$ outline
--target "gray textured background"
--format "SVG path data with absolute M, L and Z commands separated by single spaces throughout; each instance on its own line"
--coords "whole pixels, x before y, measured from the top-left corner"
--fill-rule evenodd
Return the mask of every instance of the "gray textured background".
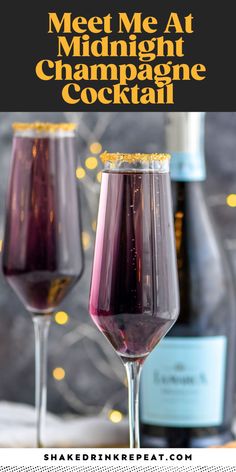
M 86 264 L 84 275 L 62 307 L 69 315 L 69 323 L 63 326 L 53 323 L 50 332 L 49 344 L 48 395 L 48 410 L 59 412 L 74 411 L 82 414 L 93 413 L 111 408 L 126 409 L 126 399 L 125 376 L 122 365 L 106 341 L 89 320 L 87 309 L 91 267 L 95 234 L 91 223 L 96 219 L 100 186 L 96 179 L 97 171 L 88 171 L 85 179 L 78 181 L 81 191 L 83 229 L 89 236 L 88 247 L 85 252 Z M 5 198 L 11 151 L 12 138 L 11 125 L 12 121 L 31 121 L 35 120 L 56 121 L 74 121 L 78 122 L 77 165 L 83 165 L 85 158 L 90 155 L 89 146 L 92 142 L 101 142 L 104 148 L 113 151 L 145 152 L 162 151 L 164 147 L 164 113 L 158 113 L 29 113 L 0 113 L 0 240 L 3 236 Z M 0 274 L 0 312 L 1 316 L 0 331 L 0 400 L 34 403 L 34 346 L 33 327 L 30 317 Z M 234 277 L 236 282 L 236 209 L 226 205 L 226 194 L 236 193 L 236 113 L 208 113 L 206 117 L 206 154 L 208 177 L 205 187 L 208 200 L 222 233 L 223 242 L 232 262 Z M 59 383 L 52 377 L 52 370 L 58 366 L 64 367 L 66 374 L 65 379 Z

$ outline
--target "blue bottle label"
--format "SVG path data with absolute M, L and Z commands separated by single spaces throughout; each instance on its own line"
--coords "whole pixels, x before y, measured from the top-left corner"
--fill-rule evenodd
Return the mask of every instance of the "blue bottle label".
M 142 374 L 141 385 L 141 419 L 143 423 L 158 426 L 183 427 L 206 427 L 217 426 L 222 424 L 224 403 L 224 390 L 226 367 L 227 338 L 223 336 L 216 337 L 166 338 L 154 350 L 145 362 Z
M 205 180 L 206 176 L 205 160 L 204 155 L 204 123 L 205 115 L 204 113 L 188 112 L 172 112 L 167 114 L 166 127 L 166 151 L 170 153 L 171 155 L 170 171 L 171 179 L 175 181 L 200 181 Z
M 206 179 L 206 174 L 205 163 L 204 159 L 203 154 L 199 153 L 179 152 L 171 152 L 170 174 L 172 181 L 181 181 L 185 182 L 198 181 L 202 181 Z

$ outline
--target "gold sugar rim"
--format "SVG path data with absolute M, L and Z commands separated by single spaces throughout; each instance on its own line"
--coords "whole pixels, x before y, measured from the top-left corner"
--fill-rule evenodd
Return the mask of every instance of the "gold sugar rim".
M 151 161 L 149 160 L 162 161 L 169 160 L 171 157 L 171 155 L 167 153 L 110 153 L 106 151 L 100 155 L 100 157 L 103 163 L 105 163 L 111 161 L 118 161 L 116 160 L 127 162 L 135 162 L 136 160 L 143 161 Z
M 74 123 L 61 123 L 39 122 L 25 123 L 21 122 L 16 122 L 12 124 L 12 127 L 14 131 L 20 131 L 33 130 L 39 132 L 56 132 L 61 130 L 64 131 L 73 131 L 76 129 L 77 125 Z

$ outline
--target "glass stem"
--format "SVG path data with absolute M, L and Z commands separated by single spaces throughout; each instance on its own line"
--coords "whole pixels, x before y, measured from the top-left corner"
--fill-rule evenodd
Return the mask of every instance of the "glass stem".
M 139 418 L 139 392 L 140 378 L 142 363 L 139 361 L 127 361 L 125 364 L 128 382 L 129 406 L 129 424 L 130 444 L 130 448 L 140 448 Z
M 43 437 L 43 432 L 45 424 L 46 411 L 47 393 L 47 355 L 48 333 L 51 320 L 51 317 L 47 315 L 34 315 L 33 317 L 35 337 L 35 394 L 36 416 L 36 428 L 37 426 L 36 435 L 36 446 L 39 448 L 43 447 L 42 439 Z

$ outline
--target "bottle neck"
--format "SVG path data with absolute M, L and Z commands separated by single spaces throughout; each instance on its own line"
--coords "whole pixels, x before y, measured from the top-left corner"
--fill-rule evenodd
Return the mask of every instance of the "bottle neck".
M 186 112 L 176 113 L 167 113 L 166 134 L 166 147 L 172 156 L 170 167 L 171 179 L 178 182 L 200 182 L 206 180 L 206 170 L 204 152 L 204 123 L 205 113 Z

